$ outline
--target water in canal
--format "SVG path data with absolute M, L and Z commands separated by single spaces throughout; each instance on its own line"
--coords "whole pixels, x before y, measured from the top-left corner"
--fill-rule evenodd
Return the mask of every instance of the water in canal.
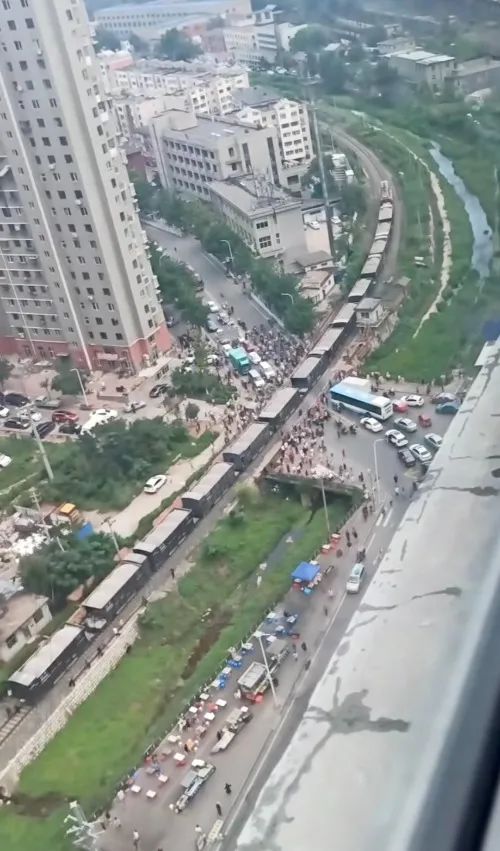
M 472 267 L 478 274 L 482 282 L 490 273 L 490 268 L 494 253 L 492 232 L 489 226 L 485 212 L 477 196 L 470 192 L 461 178 L 456 172 L 452 161 L 444 155 L 437 144 L 433 143 L 429 150 L 441 174 L 454 189 L 463 203 L 471 225 L 473 236 Z

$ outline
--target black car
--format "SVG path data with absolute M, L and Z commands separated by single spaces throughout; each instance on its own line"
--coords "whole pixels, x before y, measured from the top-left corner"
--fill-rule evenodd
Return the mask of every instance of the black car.
M 76 423 L 67 422 L 63 423 L 59 426 L 59 433 L 64 434 L 75 435 L 79 434 L 81 430 L 81 426 Z
M 30 420 L 27 419 L 11 418 L 5 421 L 4 424 L 5 428 L 21 430 L 26 430 L 30 428 L 31 424 Z
M 54 430 L 57 425 L 51 421 L 45 421 L 40 423 L 35 426 L 37 432 L 40 438 L 44 438 Z
M 29 398 L 23 394 L 15 392 L 8 392 L 3 395 L 3 402 L 6 406 L 17 407 L 22 407 L 31 402 Z
M 163 384 L 158 384 L 153 386 L 149 393 L 149 398 L 156 398 L 168 392 L 168 384 Z
M 411 451 L 407 448 L 403 448 L 397 451 L 398 456 L 401 462 L 407 467 L 414 467 L 416 464 L 416 460 Z

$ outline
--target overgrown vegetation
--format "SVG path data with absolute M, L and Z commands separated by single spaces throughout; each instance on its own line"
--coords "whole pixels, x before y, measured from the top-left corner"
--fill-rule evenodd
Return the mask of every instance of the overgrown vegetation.
M 47 747 L 41 756 L 22 773 L 19 790 L 21 805 L 0 811 L 0 845 L 12 851 L 66 851 L 63 820 L 66 813 L 66 800 L 78 799 L 89 812 L 106 805 L 119 779 L 135 765 L 149 743 L 172 724 L 187 701 L 223 665 L 229 647 L 237 644 L 259 621 L 266 609 L 280 599 L 290 586 L 290 573 L 296 563 L 316 553 L 325 539 L 325 521 L 321 510 L 311 516 L 298 502 L 244 492 L 237 510 L 220 522 L 199 551 L 190 573 L 181 580 L 176 591 L 150 606 L 142 622 L 142 636 L 116 670 L 111 673 L 88 700 L 70 718 L 66 727 Z M 330 507 L 330 528 L 339 528 L 350 506 L 349 500 L 337 499 Z M 296 540 L 273 560 L 268 557 L 293 526 Z M 256 587 L 254 573 L 260 563 L 266 560 L 269 566 L 260 588 Z M 43 813 L 38 809 L 38 801 L 46 801 Z M 201 617 L 207 610 L 212 610 L 208 620 Z
M 152 269 L 158 280 L 162 302 L 169 305 L 174 305 L 181 313 L 184 320 L 196 326 L 201 327 L 205 325 L 208 314 L 208 308 L 202 301 L 198 294 L 195 277 L 185 264 L 176 261 L 164 253 L 163 254 L 155 250 L 154 246 L 150 245 L 150 253 Z
M 46 484 L 43 496 L 54 501 L 73 500 L 82 508 L 119 509 L 125 507 L 142 487 L 147 477 L 165 471 L 172 462 L 179 457 L 194 457 L 213 440 L 213 435 L 207 432 L 199 438 L 193 438 L 182 423 L 165 424 L 160 417 L 152 419 L 139 419 L 129 423 L 119 419 L 96 428 L 94 436 L 84 435 L 76 442 L 62 446 L 53 464 L 54 480 Z
M 195 366 L 188 371 L 182 368 L 177 368 L 172 372 L 171 381 L 172 387 L 176 394 L 180 396 L 205 400 L 214 404 L 225 404 L 235 395 L 236 391 L 235 387 L 228 382 L 224 382 L 217 376 L 205 369 L 200 369 Z
M 114 566 L 115 549 L 111 536 L 97 532 L 84 540 L 79 540 L 73 535 L 52 541 L 32 555 L 22 558 L 20 564 L 20 573 L 25 588 L 34 593 L 48 596 L 52 608 L 59 609 L 65 604 L 66 597 L 80 585 L 93 579 L 96 583 L 106 576 Z

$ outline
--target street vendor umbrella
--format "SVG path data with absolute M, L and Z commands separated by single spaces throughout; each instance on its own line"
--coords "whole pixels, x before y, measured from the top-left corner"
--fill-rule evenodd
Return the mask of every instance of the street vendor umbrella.
M 309 583 L 313 582 L 317 575 L 320 571 L 320 567 L 316 564 L 301 562 L 292 573 L 291 577 L 294 582 Z

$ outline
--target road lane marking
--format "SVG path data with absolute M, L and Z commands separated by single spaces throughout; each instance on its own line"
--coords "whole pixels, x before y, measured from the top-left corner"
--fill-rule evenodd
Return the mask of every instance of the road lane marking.
M 391 508 L 387 513 L 384 520 L 383 524 L 383 527 L 386 527 L 392 514 L 393 509 Z
M 375 526 L 378 527 L 382 521 L 384 515 L 381 513 L 380 513 L 376 521 Z
M 366 544 L 366 550 L 369 550 L 374 541 L 376 533 L 374 531 Z

